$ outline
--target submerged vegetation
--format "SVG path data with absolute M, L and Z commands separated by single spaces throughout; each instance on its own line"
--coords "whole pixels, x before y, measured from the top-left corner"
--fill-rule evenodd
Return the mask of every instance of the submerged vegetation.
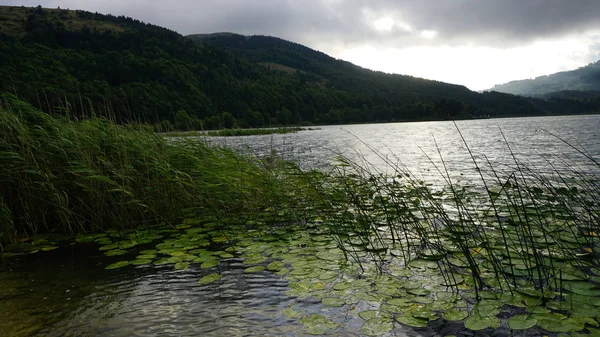
M 331 312 L 337 309 L 364 321 L 361 332 L 370 336 L 382 335 L 400 326 L 421 329 L 432 336 L 441 324 L 458 324 L 462 329 L 492 331 L 503 324 L 513 330 L 534 329 L 538 332 L 578 332 L 598 334 L 600 310 L 600 265 L 597 252 L 600 229 L 600 186 L 598 161 L 579 148 L 572 150 L 588 159 L 588 167 L 573 164 L 568 172 L 557 170 L 550 158 L 545 169 L 531 167 L 513 154 L 513 165 L 498 167 L 481 154 L 471 154 L 482 186 L 462 186 L 451 178 L 442 157 L 437 167 L 446 184 L 432 186 L 418 179 L 394 159 L 380 156 L 393 171 L 385 174 L 367 163 L 342 157 L 331 172 L 304 171 L 271 155 L 265 158 L 247 157 L 191 139 L 165 139 L 146 127 L 118 126 L 104 119 L 76 121 L 47 115 L 7 94 L 0 107 L 0 239 L 3 251 L 13 253 L 54 249 L 56 239 L 46 234 L 65 234 L 80 242 L 94 242 L 111 261 L 104 266 L 107 270 L 168 265 L 177 270 L 198 269 L 198 286 L 216 287 L 227 275 L 221 273 L 221 264 L 241 260 L 246 274 L 275 273 L 288 281 L 288 295 L 317 300 Z M 291 306 L 282 310 L 282 314 L 298 321 L 307 334 L 326 334 L 345 324 L 325 314 Z

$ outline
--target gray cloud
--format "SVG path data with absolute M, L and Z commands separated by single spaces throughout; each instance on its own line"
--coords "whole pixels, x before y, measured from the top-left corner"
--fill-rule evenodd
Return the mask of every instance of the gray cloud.
M 9 5 L 37 5 L 94 11 L 130 16 L 175 30 L 183 34 L 229 31 L 245 34 L 261 34 L 277 36 L 309 45 L 333 43 L 350 46 L 368 43 L 375 46 L 404 47 L 419 45 L 460 45 L 467 44 L 484 46 L 505 47 L 521 45 L 535 40 L 599 29 L 600 0 L 567 1 L 563 0 L 362 0 L 163 0 L 30 0 L 17 1 L 9 0 Z M 373 28 L 373 19 L 390 17 L 412 28 L 410 32 L 400 25 L 393 26 L 390 31 L 379 31 Z M 426 39 L 419 35 L 424 29 L 438 32 L 434 39 Z

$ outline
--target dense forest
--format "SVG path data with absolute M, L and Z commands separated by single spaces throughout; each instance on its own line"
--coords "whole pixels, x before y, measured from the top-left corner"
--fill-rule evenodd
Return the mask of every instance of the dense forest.
M 142 122 L 160 125 L 162 129 L 205 129 L 300 124 L 320 124 L 449 119 L 592 112 L 600 110 L 600 101 L 596 99 L 532 99 L 494 92 L 476 93 L 464 87 L 407 76 L 393 75 L 367 70 L 297 44 L 271 37 L 251 37 L 229 34 L 184 37 L 173 31 L 126 17 L 67 10 L 0 6 L 0 91 L 9 92 L 49 113 L 67 114 L 75 119 L 98 114 L 122 122 Z
M 555 97 L 581 99 L 597 98 L 600 94 L 600 61 L 588 64 L 588 65 L 575 70 L 560 72 L 553 74 L 539 77 L 532 79 L 513 81 L 503 84 L 494 86 L 491 90 L 507 93 L 526 96 L 547 97 Z

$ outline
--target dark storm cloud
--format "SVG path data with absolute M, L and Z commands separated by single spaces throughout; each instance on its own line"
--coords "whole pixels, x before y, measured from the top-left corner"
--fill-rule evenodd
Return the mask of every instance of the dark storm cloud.
M 450 45 L 472 44 L 502 47 L 518 45 L 534 40 L 586 31 L 600 27 L 600 1 L 596 0 L 370 0 L 139 0 L 56 0 L 18 1 L 8 0 L 10 5 L 40 5 L 47 7 L 77 8 L 100 12 L 125 15 L 173 29 L 183 34 L 229 31 L 245 34 L 261 34 L 278 36 L 307 44 L 333 41 L 350 45 L 367 43 L 394 47 L 442 43 Z M 373 20 L 388 16 L 413 28 L 410 32 L 398 24 L 392 27 L 390 31 L 379 31 L 374 28 Z M 436 39 L 425 39 L 419 34 L 424 30 L 438 31 Z

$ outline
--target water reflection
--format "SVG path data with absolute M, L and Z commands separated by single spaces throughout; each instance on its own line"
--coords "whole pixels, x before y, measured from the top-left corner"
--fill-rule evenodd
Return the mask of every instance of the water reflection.
M 374 124 L 339 126 L 324 126 L 319 130 L 304 131 L 293 134 L 224 138 L 206 138 L 209 142 L 235 148 L 244 151 L 265 155 L 274 151 L 285 159 L 295 161 L 305 168 L 316 168 L 325 169 L 334 164 L 336 154 L 369 163 L 384 173 L 392 172 L 389 163 L 405 167 L 418 177 L 428 181 L 439 181 L 441 175 L 435 167 L 442 168 L 442 158 L 453 179 L 468 182 L 478 180 L 479 176 L 461 136 L 452 122 L 419 122 L 412 123 Z M 457 121 L 457 126 L 481 167 L 488 167 L 487 160 L 496 169 L 515 170 L 514 157 L 540 171 L 552 172 L 556 169 L 561 170 L 574 168 L 584 171 L 590 171 L 589 160 L 553 135 L 556 135 L 575 146 L 580 147 L 596 159 L 600 159 L 600 115 L 572 116 Z

